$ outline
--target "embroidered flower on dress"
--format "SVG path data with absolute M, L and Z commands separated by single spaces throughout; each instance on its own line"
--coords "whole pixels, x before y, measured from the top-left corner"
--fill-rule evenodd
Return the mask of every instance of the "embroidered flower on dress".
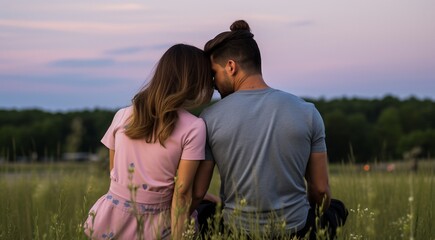
M 119 204 L 119 200 L 115 199 L 112 201 L 115 205 L 118 205 Z
M 106 233 L 102 234 L 102 238 L 105 239 L 112 239 L 114 237 L 114 233 L 112 232 L 111 232 L 107 234 Z
M 146 212 L 147 210 L 147 209 L 144 205 L 140 205 L 142 212 Z
M 148 186 L 146 185 L 148 184 L 142 184 L 142 188 L 145 190 L 146 190 Z
M 171 228 L 167 228 L 162 231 L 162 236 L 161 237 L 163 238 L 170 235 L 171 231 Z
M 134 163 L 130 163 L 128 169 L 129 174 L 130 174 L 134 173 L 135 169 L 134 171 L 135 166 Z

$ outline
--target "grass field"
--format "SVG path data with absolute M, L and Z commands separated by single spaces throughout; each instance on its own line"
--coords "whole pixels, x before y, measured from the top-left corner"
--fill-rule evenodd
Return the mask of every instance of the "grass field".
M 103 171 L 101 164 L 89 163 L 34 164 L 30 165 L 25 164 L 15 165 L 0 163 L 0 239 L 86 239 L 82 232 L 82 223 L 87 216 L 90 206 L 103 194 L 107 192 L 109 181 L 107 171 Z M 333 197 L 340 199 L 345 203 L 349 210 L 349 216 L 346 224 L 340 231 L 339 239 L 435 239 L 435 229 L 433 225 L 435 205 L 435 161 L 428 160 L 420 163 L 418 172 L 409 172 L 406 164 L 397 164 L 394 171 L 386 171 L 381 164 L 371 166 L 370 171 L 363 171 L 360 166 L 339 164 L 330 166 L 330 181 Z M 215 176 L 210 191 L 216 195 L 220 183 Z

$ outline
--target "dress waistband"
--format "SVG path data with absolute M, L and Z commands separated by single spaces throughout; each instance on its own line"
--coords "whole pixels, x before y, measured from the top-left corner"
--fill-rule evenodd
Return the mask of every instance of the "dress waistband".
M 138 188 L 136 191 L 136 197 L 135 201 L 138 203 L 145 204 L 149 204 L 170 205 L 170 203 L 172 199 L 172 194 L 158 192 L 143 190 L 145 189 Z M 128 187 L 121 184 L 112 180 L 110 184 L 110 186 L 109 191 L 121 197 L 126 199 L 130 199 L 131 197 L 131 193 Z

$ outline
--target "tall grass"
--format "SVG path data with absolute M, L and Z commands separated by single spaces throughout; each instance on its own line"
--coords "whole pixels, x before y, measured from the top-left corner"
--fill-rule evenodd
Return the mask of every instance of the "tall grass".
M 433 224 L 435 206 L 433 202 L 435 198 L 435 171 L 434 169 L 435 161 L 423 163 L 424 168 L 418 172 L 408 171 L 406 166 L 391 172 L 376 170 L 367 172 L 355 169 L 355 166 L 334 166 L 337 174 L 331 174 L 330 180 L 334 197 L 338 198 L 344 201 L 350 212 L 346 226 L 342 229 L 341 238 L 346 239 L 435 239 L 435 228 L 431 227 Z
M 99 165 L 88 163 L 81 164 L 19 165 L 0 165 L 0 239 L 87 239 L 83 233 L 82 224 L 86 218 L 90 208 L 95 201 L 108 190 L 109 180 L 107 170 L 103 171 Z M 333 197 L 342 200 L 350 210 L 348 219 L 345 226 L 339 231 L 339 239 L 435 239 L 435 228 L 433 227 L 435 190 L 435 162 L 427 161 L 418 173 L 400 169 L 390 172 L 373 170 L 368 172 L 363 171 L 353 165 L 330 165 L 330 181 Z M 215 175 L 210 191 L 217 195 L 219 187 L 219 180 Z M 224 235 L 210 234 L 215 239 L 225 239 Z
M 25 165 L 8 167 L 8 171 L 3 171 L 6 167 L 2 166 L 0 182 L 0 233 L 0 239 L 85 239 L 81 225 L 87 216 L 89 208 L 108 188 L 108 175 L 98 170 L 96 166 L 88 165 L 52 164 L 50 165 L 37 165 L 29 166 Z

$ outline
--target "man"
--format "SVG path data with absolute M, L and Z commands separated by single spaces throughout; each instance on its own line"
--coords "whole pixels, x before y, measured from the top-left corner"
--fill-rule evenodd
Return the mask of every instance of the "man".
M 316 229 L 315 219 L 316 213 L 323 214 L 320 227 L 329 226 L 330 237 L 334 238 L 336 228 L 345 222 L 347 211 L 342 203 L 336 199 L 332 201 L 328 181 L 328 164 L 323 120 L 314 105 L 288 93 L 271 88 L 267 85 L 262 76 L 260 51 L 247 23 L 241 19 L 232 24 L 229 32 L 222 32 L 206 44 L 204 50 L 210 57 L 214 73 L 215 85 L 222 99 L 202 112 L 201 117 L 205 120 L 207 127 L 207 153 L 206 157 L 209 161 L 200 167 L 198 181 L 205 180 L 209 182 L 215 163 L 218 168 L 221 179 L 221 196 L 223 207 L 222 211 L 224 224 L 231 225 L 250 235 L 255 231 L 277 237 L 278 231 L 288 236 L 304 236 L 311 229 Z M 315 238 L 315 231 L 311 231 L 311 237 Z

